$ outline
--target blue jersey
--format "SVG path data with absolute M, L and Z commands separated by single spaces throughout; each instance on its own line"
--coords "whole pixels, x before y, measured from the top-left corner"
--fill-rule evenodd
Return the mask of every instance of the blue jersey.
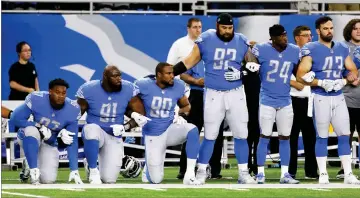
M 353 58 L 354 56 L 353 60 L 358 70 L 360 69 L 360 47 L 358 47 L 354 50 L 353 54 Z
M 128 81 L 122 80 L 122 87 L 121 91 L 117 92 L 106 92 L 103 88 L 100 80 L 94 80 L 86 83 L 81 86 L 76 93 L 76 97 L 81 98 L 87 100 L 88 106 L 86 121 L 88 123 L 93 123 L 99 125 L 107 134 L 113 135 L 113 129 L 109 126 L 116 124 L 124 124 L 124 115 L 126 111 L 128 104 L 133 97 L 137 94 L 134 85 Z
M 52 146 L 57 146 L 57 137 L 59 132 L 63 129 L 65 129 L 76 134 L 74 137 L 74 143 L 67 147 L 68 152 L 68 156 L 70 163 L 70 170 L 77 170 L 78 164 L 78 140 L 77 136 L 78 132 L 78 120 L 80 117 L 80 108 L 76 101 L 66 98 L 64 106 L 58 110 L 53 109 L 50 103 L 49 93 L 45 91 L 39 92 L 33 92 L 26 97 L 24 104 L 15 109 L 11 117 L 15 125 L 20 128 L 24 128 L 28 126 L 35 126 L 38 124 L 44 125 L 52 131 L 52 136 L 44 142 Z M 29 115 L 33 115 L 34 122 L 28 121 Z M 18 135 L 21 140 L 23 135 L 23 133 L 19 133 Z
M 331 80 L 342 79 L 343 75 L 342 75 L 344 68 L 345 70 L 344 64 L 345 60 L 349 54 L 349 48 L 345 44 L 341 42 L 337 42 L 333 41 L 333 46 L 331 49 L 324 45 L 319 42 L 312 42 L 308 43 L 302 48 L 301 52 L 302 56 L 311 56 L 312 60 L 312 66 L 311 71 L 315 72 L 315 78 L 320 80 L 329 79 Z M 327 96 L 328 95 L 332 96 L 341 94 L 342 90 L 336 91 L 326 92 L 323 88 L 315 86 L 316 87 L 311 87 L 313 92 L 318 94 Z
M 292 44 L 288 44 L 285 50 L 281 52 L 277 51 L 272 45 L 271 43 L 267 42 L 268 43 L 257 44 L 252 48 L 252 52 L 258 59 L 260 66 L 261 64 L 260 71 L 261 86 L 260 95 L 260 103 L 271 107 L 278 108 L 287 106 L 291 104 L 290 87 L 290 81 L 292 72 L 295 66 L 299 63 L 300 53 L 300 48 Z
M 243 59 L 248 50 L 250 44 L 248 40 L 244 35 L 236 32 L 233 38 L 230 42 L 225 42 L 219 39 L 216 34 L 216 30 L 210 29 L 200 35 L 198 39 L 194 42 L 198 45 L 201 57 L 204 62 L 205 66 L 205 87 L 210 88 L 216 90 L 224 91 L 229 90 L 240 87 L 242 84 L 242 80 L 234 81 L 228 81 L 224 78 L 224 74 L 228 69 L 229 66 L 232 66 L 237 69 L 240 70 Z
M 136 81 L 135 83 L 139 90 L 139 96 L 142 100 L 144 104 L 146 113 L 146 117 L 152 119 L 144 126 L 142 130 L 145 135 L 158 136 L 165 132 L 169 126 L 173 123 L 175 112 L 175 108 L 179 99 L 181 99 L 185 94 L 185 84 L 182 80 L 174 79 L 174 84 L 173 86 L 162 89 L 156 84 L 156 80 L 153 78 L 144 78 Z
M 187 71 L 186 70 L 186 74 L 188 74 L 194 78 L 196 79 L 203 78 L 204 78 L 204 76 L 205 70 L 203 61 L 200 61 L 198 64 Z M 194 85 L 190 84 L 190 88 L 192 89 L 199 90 L 203 90 L 203 87 L 201 87 Z

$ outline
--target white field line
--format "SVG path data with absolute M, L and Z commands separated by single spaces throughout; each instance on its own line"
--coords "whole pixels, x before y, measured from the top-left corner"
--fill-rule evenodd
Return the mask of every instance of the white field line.
M 310 188 L 307 190 L 321 191 L 332 191 L 329 189 L 315 188 Z
M 226 188 L 224 189 L 230 190 L 243 191 L 251 191 L 249 189 L 241 188 Z
M 42 198 L 47 198 L 49 197 L 37 195 L 27 194 L 21 193 L 9 192 L 3 191 L 0 193 L 5 194 L 20 196 L 27 197 Z
M 208 184 L 197 186 L 192 186 L 180 184 L 102 184 L 98 185 L 94 184 L 84 184 L 80 185 L 68 184 L 44 184 L 40 185 L 22 184 L 2 184 L 2 189 L 6 190 L 7 189 L 64 189 L 68 188 L 77 189 L 97 189 L 95 188 L 109 189 L 113 188 L 132 189 L 156 188 L 165 189 L 182 189 L 186 188 L 205 189 L 241 189 L 249 189 L 253 188 L 266 189 L 308 189 L 312 188 L 331 189 L 345 189 L 355 188 L 359 189 L 360 186 L 356 185 L 351 185 L 340 183 L 334 184 L 274 184 L 263 184 L 259 185 L 257 184 Z
M 154 187 L 150 188 L 152 187 L 147 187 L 142 189 L 148 190 L 161 191 L 166 191 L 166 189 L 158 188 Z
M 77 188 L 64 188 L 59 190 L 72 191 L 82 192 L 86 190 L 85 189 Z

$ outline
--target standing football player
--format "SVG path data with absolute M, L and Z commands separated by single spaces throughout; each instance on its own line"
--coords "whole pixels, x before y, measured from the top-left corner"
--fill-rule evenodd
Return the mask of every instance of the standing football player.
M 76 94 L 82 113 L 87 112 L 86 123 L 83 129 L 82 137 L 84 142 L 84 150 L 88 165 L 86 169 L 90 184 L 112 183 L 116 183 L 122 165 L 123 153 L 123 143 L 122 136 L 124 132 L 137 125 L 141 127 L 147 123 L 148 119 L 140 114 L 144 114 L 144 108 L 140 99 L 137 96 L 137 90 L 132 83 L 121 79 L 121 73 L 116 66 L 110 65 L 105 67 L 102 80 L 96 80 L 90 81 L 82 85 L 78 90 Z M 125 112 L 127 116 L 133 118 L 124 125 L 124 118 Z M 99 154 L 99 171 L 97 167 L 97 162 Z
M 190 104 L 185 93 L 185 84 L 182 80 L 174 79 L 173 69 L 172 65 L 165 63 L 159 63 L 156 67 L 156 76 L 139 79 L 135 83 L 139 90 L 139 96 L 144 103 L 146 114 L 152 121 L 147 123 L 143 128 L 143 134 L 145 138 L 145 150 L 146 166 L 143 173 L 143 182 L 148 182 L 158 184 L 163 180 L 164 172 L 164 162 L 167 147 L 181 144 L 187 141 L 186 148 L 187 162 L 187 166 L 183 181 L 187 185 L 197 185 L 202 184 L 195 177 L 195 169 L 197 157 L 199 149 L 199 133 L 196 126 L 187 122 L 183 117 L 189 114 L 190 110 Z M 177 104 L 180 109 L 178 115 L 175 115 L 175 107 Z
M 299 62 L 300 48 L 292 44 L 288 44 L 287 33 L 282 25 L 276 24 L 269 28 L 269 33 L 271 38 L 271 42 L 257 44 L 252 48 L 252 52 L 260 65 L 260 75 L 261 83 L 260 98 L 259 119 L 261 131 L 260 139 L 257 150 L 258 173 L 256 177 L 257 184 L 261 184 L 265 183 L 265 175 L 264 166 L 266 159 L 267 149 L 273 130 L 273 124 L 276 122 L 278 132 L 279 144 L 279 150 L 281 162 L 281 171 L 280 184 L 298 184 L 299 182 L 291 177 L 288 171 L 290 156 L 290 145 L 289 141 L 294 115 L 291 101 L 290 90 L 290 82 L 293 71 Z
M 60 136 L 64 144 L 68 145 L 67 148 L 69 163 L 71 172 L 70 173 L 69 181 L 74 180 L 78 184 L 82 184 L 78 171 L 78 120 L 80 113 L 80 109 L 77 103 L 66 97 L 67 90 L 69 87 L 68 83 L 62 79 L 55 79 L 49 82 L 49 91 L 33 92 L 26 97 L 25 103 L 15 109 L 11 116 L 11 119 L 16 127 L 20 128 L 17 136 L 20 146 L 23 148 L 30 171 L 23 172 L 30 172 L 30 180 L 32 184 L 46 184 L 55 183 L 59 164 L 59 154 L 57 146 L 57 136 Z M 28 121 L 29 115 L 33 115 L 35 121 Z
M 344 169 L 345 178 L 343 183 L 350 184 L 355 184 L 360 185 L 360 183 L 352 173 L 351 162 L 351 153 L 349 143 L 350 128 L 349 119 L 349 115 L 342 89 L 349 82 L 342 78 L 344 67 L 351 72 L 353 76 L 353 80 L 357 79 L 358 72 L 354 63 L 349 55 L 349 48 L 344 43 L 332 41 L 334 29 L 332 19 L 327 16 L 318 18 L 315 23 L 317 33 L 319 36 L 319 41 L 308 43 L 301 49 L 302 59 L 297 72 L 297 80 L 312 86 L 313 112 L 313 117 L 317 134 L 315 150 L 320 175 L 319 180 L 319 184 L 329 184 L 329 178 L 326 167 L 328 150 L 327 150 L 329 130 L 330 123 L 331 123 L 338 138 L 338 153 Z M 316 78 L 311 80 L 307 80 L 306 74 L 310 71 L 314 72 Z
M 360 115 L 360 86 L 355 86 L 351 84 L 347 84 L 349 85 L 344 86 L 343 90 L 345 98 L 349 113 L 350 123 L 350 132 L 351 132 L 349 140 L 350 140 L 350 148 L 352 145 L 352 138 L 355 130 L 360 132 L 360 120 L 358 116 Z M 360 69 L 360 19 L 351 19 L 344 28 L 343 33 L 344 39 L 345 39 L 344 43 L 349 47 L 350 51 L 350 57 L 352 57 L 355 64 L 359 72 Z M 342 169 L 337 173 L 337 178 L 344 178 L 344 170 Z M 358 156 L 360 162 L 360 147 L 358 147 Z M 358 133 L 358 140 L 360 143 L 360 133 Z M 360 71 L 358 77 L 360 79 Z
M 229 14 L 221 14 L 217 17 L 216 30 L 212 29 L 205 31 L 196 41 L 191 54 L 174 66 L 174 75 L 178 75 L 193 67 L 202 59 L 205 65 L 205 77 L 204 116 L 204 121 L 205 137 L 201 145 L 198 163 L 197 178 L 204 184 L 206 177 L 206 168 L 213 151 L 215 140 L 218 135 L 220 126 L 224 117 L 229 125 L 234 137 L 234 149 L 238 164 L 239 172 L 238 182 L 248 184 L 255 183 L 254 179 L 249 175 L 247 163 L 249 150 L 247 142 L 248 130 L 247 126 L 248 120 L 248 113 L 245 96 L 242 84 L 240 68 L 241 64 L 249 50 L 250 43 L 246 37 L 240 33 L 234 33 L 233 17 Z

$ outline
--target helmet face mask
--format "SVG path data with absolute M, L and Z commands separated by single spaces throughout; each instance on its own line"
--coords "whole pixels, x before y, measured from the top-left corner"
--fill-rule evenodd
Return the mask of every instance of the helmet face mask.
M 123 162 L 120 173 L 124 178 L 135 178 L 139 176 L 141 172 L 141 162 L 137 159 L 131 156 L 125 155 L 123 159 Z

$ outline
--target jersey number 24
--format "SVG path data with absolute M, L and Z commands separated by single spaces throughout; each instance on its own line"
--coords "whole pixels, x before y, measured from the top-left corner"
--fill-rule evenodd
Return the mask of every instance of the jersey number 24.
M 288 74 L 291 64 L 291 62 L 287 61 L 285 61 L 281 67 L 280 73 L 279 74 L 279 78 L 276 77 L 278 76 L 273 77 L 275 76 L 272 74 L 276 74 L 278 72 L 279 66 L 280 65 L 279 61 L 275 60 L 270 60 L 270 64 L 269 65 L 274 68 L 273 69 L 267 72 L 267 75 L 266 80 L 269 82 L 275 82 L 277 78 L 278 80 L 280 78 L 282 78 L 284 83 L 286 83 L 288 78 Z

